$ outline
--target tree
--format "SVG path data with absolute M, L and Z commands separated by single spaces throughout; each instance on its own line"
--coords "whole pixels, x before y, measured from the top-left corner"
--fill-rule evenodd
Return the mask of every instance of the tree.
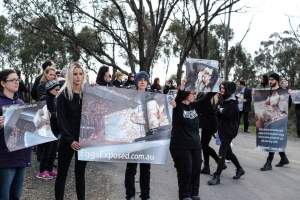
M 193 48 L 194 47 L 198 48 L 198 58 L 206 58 L 210 53 L 204 54 L 202 52 L 209 52 L 209 50 L 202 47 L 208 48 L 207 44 L 203 45 L 204 43 L 208 43 L 208 33 L 207 31 L 208 27 L 217 16 L 224 14 L 226 11 L 226 9 L 233 5 L 238 3 L 240 0 L 232 0 L 217 1 L 219 0 L 211 1 L 203 1 L 193 0 L 190 5 L 190 1 L 182 1 L 183 5 L 179 7 L 177 12 L 181 12 L 183 17 L 179 20 L 184 28 L 180 29 L 183 33 L 179 34 L 181 38 L 182 36 L 181 42 L 177 44 L 180 48 L 179 57 L 179 61 L 177 65 L 177 83 L 179 84 L 181 79 L 182 73 L 182 67 L 187 57 L 190 56 L 190 53 Z M 236 12 L 238 9 L 236 10 L 232 10 L 232 12 Z
M 80 52 L 92 57 L 101 63 L 112 67 L 126 73 L 121 67 L 122 64 L 117 63 L 113 57 L 111 52 L 113 45 L 118 51 L 119 55 L 126 59 L 126 63 L 130 65 L 131 71 L 135 72 L 136 66 L 139 65 L 141 70 L 149 72 L 151 66 L 155 58 L 157 48 L 170 16 L 175 6 L 180 0 L 166 0 L 158 1 L 155 5 L 149 0 L 138 0 L 140 1 L 128 0 L 124 1 L 118 0 L 112 0 L 108 1 L 96 0 L 89 4 L 79 0 L 54 0 L 50 1 L 44 0 L 37 1 L 33 0 L 5 0 L 5 5 L 9 10 L 11 17 L 15 20 L 20 20 L 27 23 L 41 32 L 48 31 L 59 34 L 66 38 L 75 46 L 77 46 Z M 85 27 L 94 33 L 92 40 L 97 48 L 91 48 L 88 42 L 84 43 L 78 36 L 78 27 Z M 37 16 L 47 19 L 51 25 L 51 29 L 47 27 L 39 29 L 30 23 L 30 19 Z M 131 34 L 136 32 L 137 35 Z
M 281 34 L 277 33 L 270 34 L 269 40 L 261 42 L 261 47 L 256 53 L 254 60 L 256 67 L 260 68 L 265 70 L 263 72 L 275 71 L 279 73 L 283 77 L 289 79 L 290 85 L 293 88 L 300 79 L 300 67 L 299 69 L 300 61 L 300 46 L 297 40 L 291 32 L 286 31 Z

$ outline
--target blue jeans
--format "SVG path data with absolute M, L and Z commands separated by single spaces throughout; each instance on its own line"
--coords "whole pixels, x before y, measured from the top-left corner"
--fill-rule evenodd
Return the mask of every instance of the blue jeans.
M 3 200 L 18 200 L 20 199 L 23 187 L 24 178 L 25 174 L 25 167 L 19 167 L 21 168 L 15 167 L 17 168 L 0 168 L 0 199 Z

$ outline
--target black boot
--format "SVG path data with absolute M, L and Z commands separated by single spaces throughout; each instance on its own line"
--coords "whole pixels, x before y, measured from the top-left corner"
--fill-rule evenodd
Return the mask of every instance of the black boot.
M 267 160 L 267 161 L 264 166 L 259 170 L 263 171 L 267 171 L 272 170 L 272 166 L 270 161 Z
M 276 164 L 276 167 L 282 167 L 287 164 L 289 164 L 289 160 L 286 158 L 283 159 L 282 158 L 278 164 Z
M 239 178 L 245 174 L 245 170 L 244 172 L 243 168 L 240 168 L 236 170 L 236 175 L 232 177 L 234 178 L 232 179 L 241 179 Z
M 204 166 L 201 171 L 200 173 L 202 174 L 206 174 L 210 175 L 210 169 L 209 165 L 204 165 Z
M 199 196 L 192 196 L 192 200 L 201 200 Z
M 220 184 L 220 176 L 215 174 L 214 174 L 213 178 L 209 181 L 208 180 L 208 185 L 216 185 Z

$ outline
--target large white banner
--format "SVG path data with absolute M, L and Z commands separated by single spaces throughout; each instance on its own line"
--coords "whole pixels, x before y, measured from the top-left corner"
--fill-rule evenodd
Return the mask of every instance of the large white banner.
M 78 155 L 80 160 L 92 161 L 115 162 L 127 162 L 150 163 L 161 164 L 165 163 L 167 158 L 170 138 L 171 122 L 170 108 L 168 104 L 167 96 L 159 93 L 141 92 L 134 90 L 111 87 L 93 86 L 95 87 L 86 87 L 84 91 L 81 122 L 80 142 L 81 148 Z

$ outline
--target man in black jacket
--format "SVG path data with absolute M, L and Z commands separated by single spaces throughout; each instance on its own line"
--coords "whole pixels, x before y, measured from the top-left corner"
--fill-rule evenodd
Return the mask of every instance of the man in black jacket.
M 239 93 L 237 94 L 239 103 L 239 111 L 240 116 L 239 121 L 240 123 L 242 115 L 243 117 L 244 127 L 244 131 L 245 133 L 249 133 L 249 129 L 248 131 L 249 125 L 249 113 L 251 110 L 252 95 L 252 91 L 251 89 L 246 87 L 245 83 L 246 82 L 242 80 L 240 81 L 239 82 Z
M 220 176 L 223 169 L 224 170 L 225 158 L 229 158 L 236 167 L 236 175 L 232 179 L 238 179 L 246 173 L 241 166 L 237 158 L 233 152 L 230 145 L 233 139 L 237 136 L 238 132 L 239 124 L 239 114 L 238 103 L 235 96 L 236 86 L 235 82 L 223 82 L 220 86 L 220 94 L 223 99 L 218 110 L 218 117 L 219 121 L 218 126 L 218 131 L 221 142 L 219 153 L 219 159 L 217 169 L 212 178 L 209 182 L 208 180 L 208 185 L 215 185 L 220 184 Z

